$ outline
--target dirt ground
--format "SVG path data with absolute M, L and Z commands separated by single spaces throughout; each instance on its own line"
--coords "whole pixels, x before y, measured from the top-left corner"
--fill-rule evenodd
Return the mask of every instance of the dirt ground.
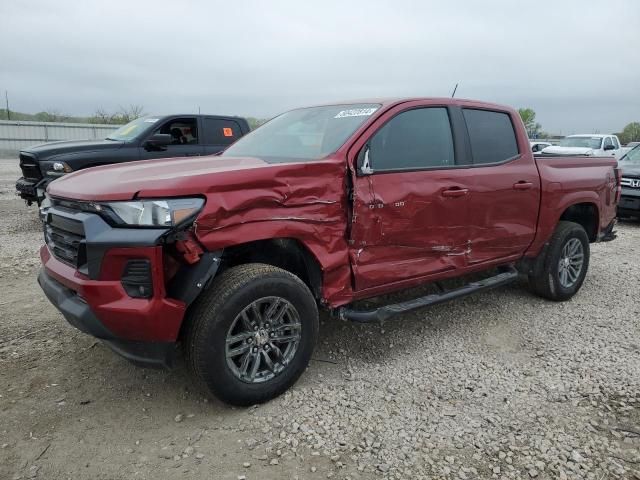
M 381 326 L 362 327 L 322 317 L 321 340 L 309 369 L 289 394 L 264 405 L 247 409 L 230 408 L 211 398 L 196 384 L 183 364 L 168 372 L 136 368 L 93 339 L 71 328 L 42 294 L 36 282 L 42 233 L 35 207 L 27 207 L 14 194 L 13 184 L 18 176 L 17 160 L 0 160 L 0 479 L 119 479 L 202 478 L 215 479 L 424 478 L 636 478 L 639 459 L 640 338 L 638 334 L 640 271 L 637 267 L 640 239 L 640 223 L 621 224 L 618 241 L 593 246 L 593 262 L 583 290 L 570 303 L 554 304 L 535 298 L 520 284 L 406 316 Z

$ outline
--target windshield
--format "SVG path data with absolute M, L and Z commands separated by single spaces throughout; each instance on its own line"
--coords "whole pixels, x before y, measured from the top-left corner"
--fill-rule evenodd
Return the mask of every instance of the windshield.
M 125 141 L 132 140 L 138 136 L 139 134 L 148 129 L 148 127 L 155 123 L 160 119 L 153 117 L 143 117 L 132 121 L 122 126 L 110 134 L 106 139 L 108 140 Z
M 595 149 L 599 149 L 602 141 L 602 139 L 597 137 L 567 137 L 559 141 L 559 146 L 564 147 L 578 147 Z
M 640 145 L 638 145 L 628 152 L 626 154 L 621 160 L 621 162 L 631 164 L 636 164 L 640 165 Z
M 339 149 L 350 136 L 375 112 L 380 108 L 380 104 L 353 104 L 305 108 L 287 112 L 275 118 L 239 140 L 224 152 L 222 156 L 247 156 L 259 158 L 270 163 L 282 163 L 290 161 L 302 161 L 322 158 Z

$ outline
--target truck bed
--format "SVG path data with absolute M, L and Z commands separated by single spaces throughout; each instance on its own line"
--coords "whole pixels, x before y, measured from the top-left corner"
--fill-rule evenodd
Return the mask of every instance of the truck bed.
M 618 189 L 616 178 L 617 161 L 614 157 L 568 156 L 553 155 L 548 157 L 534 156 L 535 161 L 540 175 L 542 196 L 540 202 L 540 209 L 537 233 L 527 255 L 536 255 L 550 236 L 565 210 L 571 205 L 580 204 L 587 208 L 595 208 L 599 210 L 600 225 L 594 225 L 594 232 L 587 232 L 596 240 L 599 234 L 614 222 L 616 215 L 617 189 Z

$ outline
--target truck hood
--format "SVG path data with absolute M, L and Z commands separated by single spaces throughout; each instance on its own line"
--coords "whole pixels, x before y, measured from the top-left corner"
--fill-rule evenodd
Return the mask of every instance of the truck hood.
M 623 176 L 629 176 L 640 177 L 640 164 L 634 163 L 630 163 L 622 161 L 623 162 L 619 162 L 619 167 L 621 168 Z
M 271 164 L 257 158 L 241 157 L 202 156 L 198 157 L 147 160 L 123 164 L 113 164 L 83 170 L 66 175 L 50 183 L 47 192 L 54 197 L 94 202 L 131 200 L 138 198 L 154 198 L 192 196 L 207 196 L 216 197 L 216 202 L 226 201 L 224 194 L 254 191 L 253 195 L 265 194 L 265 191 L 283 189 L 278 194 L 279 198 L 284 199 L 291 197 L 309 177 L 316 176 L 315 183 L 326 183 L 344 176 L 344 164 L 336 161 L 324 161 L 297 163 L 279 163 Z
M 48 193 L 53 197 L 95 202 L 132 200 L 136 198 L 205 197 L 206 203 L 196 220 L 195 235 L 210 251 L 238 242 L 239 238 L 251 239 L 288 237 L 307 238 L 312 245 L 321 238 L 322 248 L 331 250 L 337 267 L 344 264 L 344 242 L 346 215 L 345 163 L 343 159 L 335 158 L 306 162 L 269 164 L 257 158 L 208 156 L 133 162 L 126 165 L 111 165 L 79 171 L 60 178 L 49 184 Z M 263 225 L 262 229 L 254 230 L 257 224 Z
M 51 183 L 48 189 L 49 194 L 55 197 L 89 201 L 106 201 L 129 200 L 136 198 L 163 197 L 176 197 L 188 195 L 202 195 L 230 176 L 246 175 L 246 170 L 269 168 L 269 164 L 257 158 L 240 158 L 209 156 L 200 157 L 157 159 L 121 164 L 112 164 L 74 172 Z
M 567 147 L 555 146 L 551 146 L 543 149 L 541 154 L 570 155 L 591 155 L 594 153 L 593 149 L 586 147 Z
M 52 142 L 36 145 L 23 149 L 22 152 L 32 154 L 39 160 L 46 160 L 59 155 L 78 152 L 85 152 L 109 149 L 114 150 L 118 149 L 125 143 L 120 141 L 100 140 L 73 140 L 69 141 L 62 141 Z

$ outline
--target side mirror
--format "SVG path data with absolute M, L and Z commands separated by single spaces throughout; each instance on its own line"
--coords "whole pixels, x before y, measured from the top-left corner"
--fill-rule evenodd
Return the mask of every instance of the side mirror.
M 615 146 L 611 144 L 612 145 L 605 145 L 604 148 L 605 151 L 614 150 L 615 148 Z
M 363 149 L 359 153 L 357 158 L 358 166 L 358 171 L 360 175 L 370 175 L 373 173 L 373 169 L 371 166 L 370 145 L 366 143 Z
M 160 149 L 160 148 L 171 144 L 173 139 L 170 134 L 154 134 L 145 141 L 145 148 L 150 149 Z

